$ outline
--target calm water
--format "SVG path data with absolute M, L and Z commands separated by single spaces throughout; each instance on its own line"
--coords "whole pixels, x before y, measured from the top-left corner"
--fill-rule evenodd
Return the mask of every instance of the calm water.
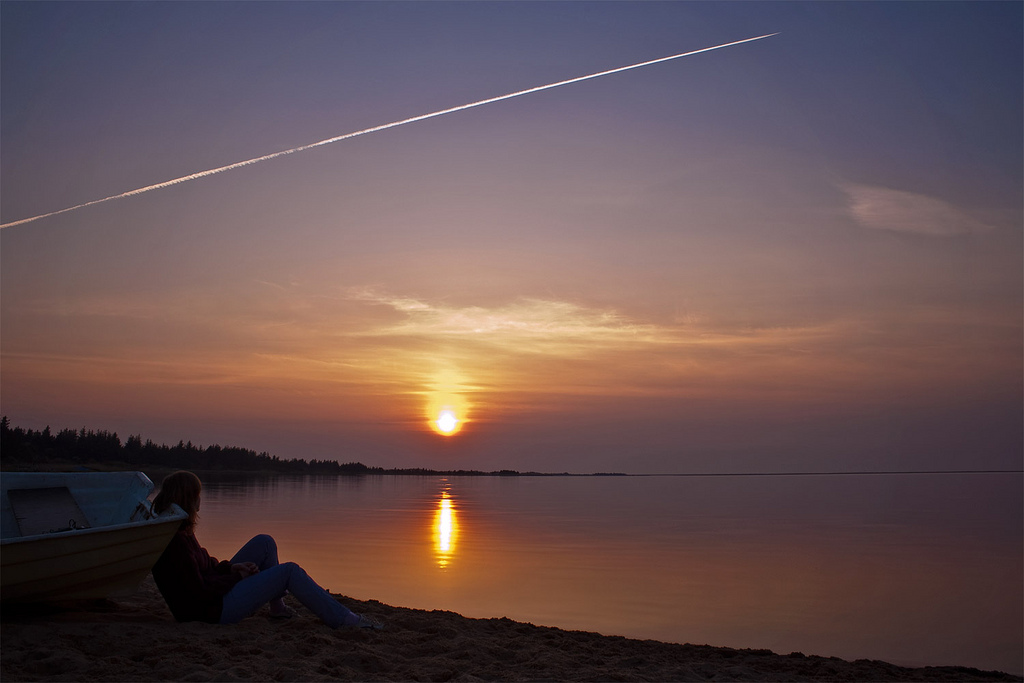
M 206 482 L 198 538 L 213 554 L 224 559 L 255 533 L 266 532 L 278 538 L 282 559 L 296 561 L 332 592 L 409 607 L 452 610 L 473 617 L 506 617 L 538 624 L 642 638 L 854 658 L 882 659 L 901 664 L 951 664 L 1024 673 L 1024 547 L 1022 477 L 1018 474 L 942 475 L 687 478 L 673 477 L 302 477 Z

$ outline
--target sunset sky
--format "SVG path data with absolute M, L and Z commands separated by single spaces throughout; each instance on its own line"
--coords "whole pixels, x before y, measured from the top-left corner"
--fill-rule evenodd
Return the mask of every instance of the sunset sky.
M 8 223 L 346 133 L 548 83 L 773 32 L 780 35 L 450 114 L 0 230 L 0 409 L 15 426 L 104 429 L 160 442 L 235 445 L 288 457 L 329 458 L 386 467 L 652 472 L 1020 469 L 1022 456 L 1024 287 L 1022 89 L 1024 4 L 1006 3 L 597 3 L 23 3 L 0 3 L 1 220 Z M 430 425 L 445 406 L 460 419 L 456 435 L 441 436 Z

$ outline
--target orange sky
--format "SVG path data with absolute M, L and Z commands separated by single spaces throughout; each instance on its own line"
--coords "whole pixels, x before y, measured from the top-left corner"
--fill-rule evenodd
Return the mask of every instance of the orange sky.
M 332 457 L 383 466 L 648 471 L 989 467 L 1020 466 L 1022 402 L 1022 252 L 1019 33 L 1002 29 L 1018 6 L 763 7 L 741 18 L 723 7 L 669 3 L 636 6 L 578 3 L 548 6 L 265 6 L 240 18 L 231 5 L 135 6 L 115 16 L 89 6 L 3 7 L 3 222 L 372 125 L 574 76 L 779 29 L 771 39 L 420 123 L 1 231 L 2 410 L 17 425 L 107 429 L 161 441 L 244 446 L 288 457 Z M 431 414 L 455 406 L 463 429 L 446 440 L 430 430 Z M 291 50 L 259 39 L 280 25 L 300 37 Z M 67 50 L 41 54 L 41 34 Z M 195 48 L 185 56 L 173 49 L 184 34 Z

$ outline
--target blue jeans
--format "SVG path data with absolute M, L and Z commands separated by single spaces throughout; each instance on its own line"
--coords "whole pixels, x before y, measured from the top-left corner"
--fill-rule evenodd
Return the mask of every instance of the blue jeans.
M 240 549 L 231 560 L 232 564 L 251 562 L 257 565 L 259 572 L 238 582 L 224 597 L 220 624 L 233 624 L 251 615 L 263 605 L 283 597 L 287 591 L 332 628 L 358 623 L 359 617 L 334 599 L 329 593 L 312 580 L 300 566 L 291 562 L 279 564 L 276 543 L 271 536 L 262 534 L 253 538 Z

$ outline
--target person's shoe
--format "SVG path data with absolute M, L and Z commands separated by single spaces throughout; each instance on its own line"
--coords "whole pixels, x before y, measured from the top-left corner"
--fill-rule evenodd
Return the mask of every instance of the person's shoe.
M 359 621 L 354 625 L 358 628 L 362 628 L 376 630 L 384 630 L 385 628 L 384 624 L 380 622 L 361 615 L 360 614 Z

